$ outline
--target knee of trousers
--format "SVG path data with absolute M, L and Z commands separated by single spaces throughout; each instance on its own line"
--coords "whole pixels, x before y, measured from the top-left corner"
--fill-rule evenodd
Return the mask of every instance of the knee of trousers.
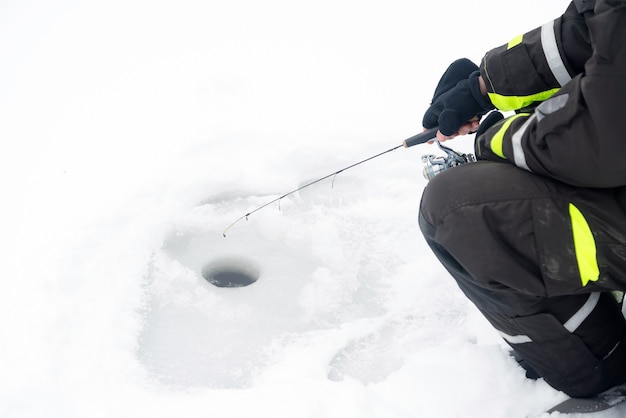
M 572 188 L 525 171 L 509 164 L 490 162 L 479 162 L 450 169 L 436 176 L 425 189 L 420 206 L 420 223 L 424 234 L 431 244 L 443 249 L 477 281 L 483 286 L 496 289 L 505 288 L 531 295 L 543 297 L 549 295 L 544 278 L 557 277 L 556 285 L 573 276 L 573 286 L 577 285 L 578 267 L 569 250 L 562 242 L 571 234 L 567 208 L 568 195 L 574 192 Z M 549 257 L 540 258 L 539 254 L 549 254 Z M 550 217 L 547 222 L 541 217 Z M 549 279 L 549 287 L 554 284 Z
M 495 283 L 535 296 L 557 296 L 601 290 L 625 290 L 626 286 L 623 272 L 626 267 L 626 227 L 623 197 L 619 189 L 588 189 L 571 186 L 526 171 L 506 163 L 478 162 L 449 169 L 435 177 L 424 190 L 420 210 L 420 226 L 429 243 L 443 249 L 473 277 L 490 287 Z
M 467 206 L 485 204 L 492 204 L 517 201 L 538 196 L 549 196 L 556 192 L 562 193 L 563 188 L 568 189 L 566 186 L 555 188 L 553 184 L 545 178 L 530 173 L 509 164 L 492 162 L 477 162 L 479 163 L 468 164 L 450 169 L 438 175 L 430 181 L 424 192 L 421 203 L 421 214 L 428 223 L 435 226 L 439 225 L 454 211 Z

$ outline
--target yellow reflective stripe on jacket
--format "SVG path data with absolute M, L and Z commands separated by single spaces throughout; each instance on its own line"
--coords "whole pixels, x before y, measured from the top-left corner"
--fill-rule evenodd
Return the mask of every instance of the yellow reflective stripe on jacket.
M 506 158 L 503 152 L 503 142 L 504 136 L 509 127 L 514 120 L 522 116 L 528 116 L 528 113 L 521 113 L 510 117 L 504 122 L 502 126 L 498 131 L 492 138 L 490 142 L 490 148 L 492 152 L 501 158 L 506 159 Z
M 584 288 L 590 281 L 597 281 L 599 277 L 599 268 L 596 256 L 596 244 L 591 230 L 584 216 L 576 206 L 570 203 L 569 210 L 571 221 L 575 252 L 581 281 Z
M 510 49 L 522 43 L 523 38 L 523 34 L 521 34 L 517 36 L 510 40 L 507 46 L 507 49 Z
M 530 105 L 535 102 L 545 101 L 561 89 L 559 88 L 555 88 L 546 91 L 531 95 L 525 96 L 505 96 L 495 93 L 487 93 L 493 105 L 498 109 L 504 111 L 518 110 Z

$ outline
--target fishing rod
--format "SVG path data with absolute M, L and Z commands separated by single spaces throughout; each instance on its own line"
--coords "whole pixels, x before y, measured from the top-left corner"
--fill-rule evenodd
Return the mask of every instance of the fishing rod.
M 284 198 L 290 195 L 326 179 L 337 175 L 342 172 L 378 157 L 391 152 L 402 147 L 407 148 L 433 140 L 436 140 L 436 134 L 439 127 L 435 127 L 413 136 L 404 140 L 401 144 L 351 165 L 313 181 L 283 195 L 247 213 L 236 220 L 223 231 L 223 236 L 226 237 L 226 232 L 236 224 L 245 218 L 247 220 L 249 216 L 274 203 L 280 201 Z

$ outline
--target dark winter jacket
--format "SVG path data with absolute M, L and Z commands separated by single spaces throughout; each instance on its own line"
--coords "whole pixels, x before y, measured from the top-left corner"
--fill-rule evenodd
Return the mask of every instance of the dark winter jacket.
M 626 186 L 626 59 L 626 0 L 579 0 L 571 3 L 564 14 L 559 18 L 520 36 L 486 54 L 481 63 L 480 70 L 492 102 L 498 109 L 517 113 L 493 126 L 475 142 L 478 158 L 510 162 L 521 168 L 577 186 L 602 188 Z

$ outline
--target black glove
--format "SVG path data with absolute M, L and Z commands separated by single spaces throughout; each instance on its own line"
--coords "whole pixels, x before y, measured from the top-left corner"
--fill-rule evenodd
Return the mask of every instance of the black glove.
M 468 59 L 464 58 L 453 62 L 444 73 L 437 86 L 430 106 L 423 118 L 423 126 L 428 129 L 438 126 L 441 133 L 447 137 L 458 131 L 460 127 L 474 117 L 478 116 L 479 118 L 490 110 L 494 108 L 489 99 L 481 94 L 478 78 L 480 74 L 477 66 Z

